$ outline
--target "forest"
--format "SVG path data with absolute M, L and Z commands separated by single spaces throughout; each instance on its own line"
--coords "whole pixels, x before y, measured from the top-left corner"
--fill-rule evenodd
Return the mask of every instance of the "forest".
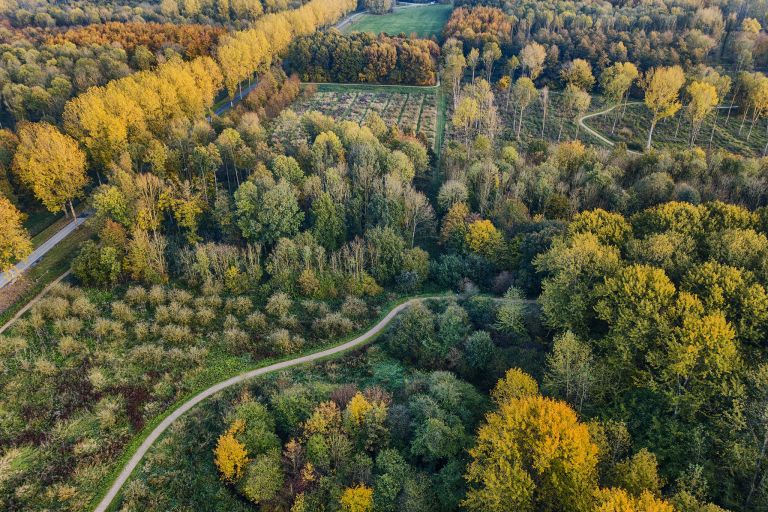
M 430 37 L 394 32 L 410 9 L 418 19 L 431 7 L 347 0 L 269 1 L 56 2 L 17 0 L 0 7 L 0 390 L 0 509 L 12 511 L 191 510 L 297 512 L 482 511 L 703 512 L 768 510 L 768 108 L 766 6 L 763 1 L 622 3 L 459 0 L 434 11 L 451 17 Z M 382 28 L 376 33 L 356 29 L 359 15 Z

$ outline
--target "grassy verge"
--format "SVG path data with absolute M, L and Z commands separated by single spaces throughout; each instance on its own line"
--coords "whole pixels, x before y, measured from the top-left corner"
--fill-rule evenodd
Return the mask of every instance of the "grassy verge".
M 436 4 L 432 5 L 404 6 L 397 8 L 392 12 L 380 15 L 364 14 L 346 25 L 341 30 L 346 33 L 353 32 L 371 32 L 376 34 L 383 33 L 394 35 L 403 33 L 407 35 L 414 33 L 419 37 L 439 36 L 452 11 L 452 4 Z
M 280 358 L 271 358 L 262 360 L 257 363 L 249 363 L 242 359 L 229 356 L 215 355 L 211 358 L 210 363 L 202 373 L 193 381 L 191 390 L 175 402 L 164 411 L 145 424 L 141 431 L 132 438 L 123 449 L 121 454 L 114 464 L 113 468 L 98 486 L 90 507 L 92 509 L 98 505 L 129 460 L 152 431 L 167 417 L 189 400 L 212 385 L 252 370 L 285 361 L 291 360 L 328 349 L 347 342 L 360 336 L 377 324 L 398 305 L 415 298 L 450 297 L 451 293 L 443 292 L 438 294 L 430 293 L 399 298 L 390 302 L 385 305 L 377 318 L 367 327 L 331 343 L 295 354 L 291 354 Z M 383 329 L 369 339 L 348 350 L 354 350 L 369 344 L 379 337 L 387 329 Z M 311 363 L 331 359 L 346 354 L 348 349 L 316 360 Z M 110 510 L 114 510 L 115 504 L 120 500 L 116 499 L 110 506 Z
M 89 225 L 84 224 L 56 245 L 25 273 L 23 279 L 29 284 L 22 290 L 14 289 L 12 283 L 0 290 L 0 294 L 10 294 L 16 291 L 17 295 L 9 298 L 11 303 L 0 315 L 0 326 L 9 320 L 26 304 L 31 300 L 51 282 L 68 270 L 72 259 L 78 252 L 83 242 L 94 235 Z

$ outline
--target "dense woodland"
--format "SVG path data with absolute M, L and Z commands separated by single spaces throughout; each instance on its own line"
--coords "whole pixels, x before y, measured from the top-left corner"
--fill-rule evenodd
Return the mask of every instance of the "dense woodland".
M 416 85 L 435 85 L 437 78 L 437 63 L 441 48 L 435 43 L 428 40 L 393 38 L 382 35 L 375 37 L 369 33 L 354 33 L 346 36 L 334 30 L 326 32 L 317 32 L 311 35 L 299 38 L 291 44 L 285 58 L 286 67 L 300 76 L 303 81 L 318 82 L 356 82 Z
M 369 327 L 398 301 L 416 294 L 444 294 L 406 308 L 376 344 L 333 361 L 264 377 L 200 405 L 153 447 L 118 499 L 120 510 L 419 511 L 488 511 L 529 510 L 706 512 L 768 510 L 766 339 L 768 332 L 768 148 L 768 79 L 758 70 L 766 60 L 765 5 L 760 2 L 609 4 L 590 2 L 459 2 L 438 40 L 342 32 L 329 27 L 358 7 L 354 0 L 314 0 L 304 3 L 164 1 L 158 4 L 13 3 L 0 50 L 3 128 L 0 137 L 0 269 L 8 269 L 34 247 L 23 218 L 35 208 L 72 215 L 78 202 L 92 209 L 91 236 L 71 262 L 72 279 L 55 287 L 0 338 L 0 509 L 70 511 L 91 509 L 143 430 L 189 395 L 251 368 L 329 347 Z M 296 99 L 311 99 L 316 89 L 301 81 L 430 86 L 437 96 L 445 131 L 442 144 L 401 130 L 371 108 L 354 121 L 291 108 Z M 604 134 L 624 125 L 630 105 L 643 110 L 643 145 L 603 144 L 573 119 L 606 106 Z M 371 10 L 390 11 L 388 3 L 368 2 Z M 724 132 L 743 145 L 721 146 Z

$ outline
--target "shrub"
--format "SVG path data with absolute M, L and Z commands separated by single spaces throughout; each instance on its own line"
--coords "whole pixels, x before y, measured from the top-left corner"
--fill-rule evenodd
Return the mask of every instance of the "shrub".
M 300 336 L 297 335 L 291 336 L 290 332 L 286 329 L 278 329 L 270 334 L 267 339 L 267 341 L 272 352 L 283 355 L 298 352 L 304 347 L 304 339 Z
M 144 287 L 140 286 L 130 286 L 127 290 L 124 296 L 124 300 L 129 304 L 135 306 L 145 306 L 148 300 L 148 295 L 147 291 Z
M 243 296 L 238 296 L 226 301 L 225 311 L 234 313 L 239 316 L 243 316 L 249 313 L 253 308 L 253 304 L 250 298 Z
M 226 328 L 223 334 L 223 341 L 226 347 L 231 351 L 235 353 L 241 353 L 248 350 L 250 343 L 249 335 L 244 331 L 236 327 Z
M 269 297 L 269 298 L 265 309 L 269 315 L 279 318 L 286 316 L 290 310 L 292 305 L 292 302 L 289 296 L 283 292 L 278 292 Z
M 353 296 L 348 296 L 342 305 L 340 311 L 342 315 L 357 322 L 364 319 L 368 314 L 368 306 L 363 300 Z
M 88 298 L 83 296 L 84 297 L 79 297 L 73 300 L 71 306 L 71 313 L 76 316 L 82 319 L 89 319 L 94 317 L 98 312 L 96 307 Z
M 54 330 L 60 335 L 66 335 L 73 336 L 79 334 L 82 330 L 83 326 L 83 322 L 81 319 L 74 317 L 69 317 L 63 319 L 57 320 L 54 325 Z
M 245 321 L 245 325 L 255 334 L 263 334 L 267 327 L 267 322 L 266 317 L 263 313 L 259 312 L 254 312 L 246 317 Z
M 155 285 L 149 290 L 148 297 L 149 301 L 152 305 L 156 307 L 165 303 L 166 299 L 166 289 L 159 285 Z
M 313 324 L 313 331 L 321 338 L 325 339 L 342 337 L 352 331 L 354 327 L 353 322 L 339 313 L 330 313 L 321 319 L 315 320 Z
M 121 301 L 114 301 L 111 306 L 112 317 L 125 323 L 133 323 L 135 320 L 135 315 L 131 308 L 125 303 Z
M 69 309 L 69 302 L 67 299 L 60 297 L 50 297 L 40 301 L 35 307 L 46 319 L 53 320 L 61 319 L 67 316 Z
M 203 307 L 198 308 L 195 314 L 195 321 L 198 326 L 203 327 L 208 327 L 214 322 L 216 318 L 216 314 L 214 310 L 208 307 L 203 306 Z
M 173 324 L 166 324 L 160 330 L 160 335 L 163 341 L 173 344 L 186 344 L 192 341 L 193 338 L 192 333 L 188 326 L 185 326 Z

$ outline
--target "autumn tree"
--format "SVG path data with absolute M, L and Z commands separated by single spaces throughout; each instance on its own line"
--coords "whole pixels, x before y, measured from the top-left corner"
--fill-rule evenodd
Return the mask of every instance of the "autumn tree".
M 585 91 L 589 91 L 595 83 L 595 79 L 592 73 L 592 68 L 588 61 L 581 59 L 575 59 L 565 65 L 561 71 L 561 77 L 566 84 L 567 85 L 573 85 Z
M 645 92 L 645 104 L 652 116 L 646 147 L 650 150 L 654 128 L 659 120 L 672 116 L 682 107 L 679 98 L 679 92 L 685 81 L 685 77 L 682 68 L 678 66 L 653 68 L 644 75 L 641 85 Z
M 72 203 L 74 199 L 82 196 L 87 180 L 85 156 L 78 146 L 76 141 L 67 135 L 63 134 L 55 127 L 47 123 L 22 123 L 18 129 L 19 143 L 13 162 L 13 167 L 21 182 L 34 193 L 35 197 L 42 202 L 49 211 L 57 212 L 69 206 L 73 221 L 76 216 Z
M 468 451 L 472 458 L 465 475 L 470 488 L 462 505 L 470 510 L 494 512 L 511 510 L 530 511 L 543 509 L 581 511 L 591 510 L 592 494 L 597 482 L 597 447 L 591 440 L 587 426 L 579 422 L 575 413 L 567 404 L 537 395 L 528 395 L 501 402 L 497 410 L 488 415 L 484 424 L 479 428 L 474 447 Z
M 535 80 L 540 75 L 544 68 L 544 63 L 546 59 L 546 47 L 535 42 L 531 42 L 524 47 L 519 54 L 519 58 L 523 69 L 527 72 L 528 76 L 531 80 Z
M 242 434 L 245 429 L 245 422 L 241 420 L 236 420 L 225 433 L 219 437 L 214 453 L 215 457 L 214 462 L 221 473 L 224 480 L 230 483 L 234 483 L 238 481 L 243 474 L 245 468 L 249 462 L 248 455 L 244 444 L 236 439 L 236 435 Z
M 4 272 L 12 268 L 14 264 L 28 256 L 32 250 L 32 244 L 28 233 L 22 223 L 24 216 L 8 199 L 0 194 L 0 216 L 3 220 L 3 228 L 0 232 L 0 272 Z
M 604 70 L 600 76 L 600 84 L 604 93 L 610 100 L 616 104 L 612 126 L 611 133 L 613 133 L 619 118 L 624 112 L 628 95 L 632 85 L 637 79 L 639 75 L 637 67 L 633 64 L 629 62 L 617 62 Z M 623 102 L 622 109 L 618 106 Z
M 703 121 L 713 110 L 717 105 L 719 101 L 716 87 L 708 83 L 695 81 L 687 86 L 686 91 L 690 99 L 687 108 L 687 112 L 691 125 L 689 145 L 692 147 L 694 145 Z
M 363 485 L 358 486 L 345 489 L 341 496 L 340 500 L 341 510 L 344 512 L 372 512 L 374 508 L 373 489 L 370 488 Z
M 519 112 L 518 124 L 516 131 L 516 137 L 519 141 L 522 128 L 524 113 L 527 108 L 538 95 L 536 88 L 531 78 L 527 77 L 520 77 L 515 83 L 512 93 L 516 101 Z
M 487 81 L 490 82 L 492 77 L 494 63 L 503 55 L 498 44 L 492 41 L 485 44 L 483 48 L 482 57 L 483 64 L 486 72 Z

